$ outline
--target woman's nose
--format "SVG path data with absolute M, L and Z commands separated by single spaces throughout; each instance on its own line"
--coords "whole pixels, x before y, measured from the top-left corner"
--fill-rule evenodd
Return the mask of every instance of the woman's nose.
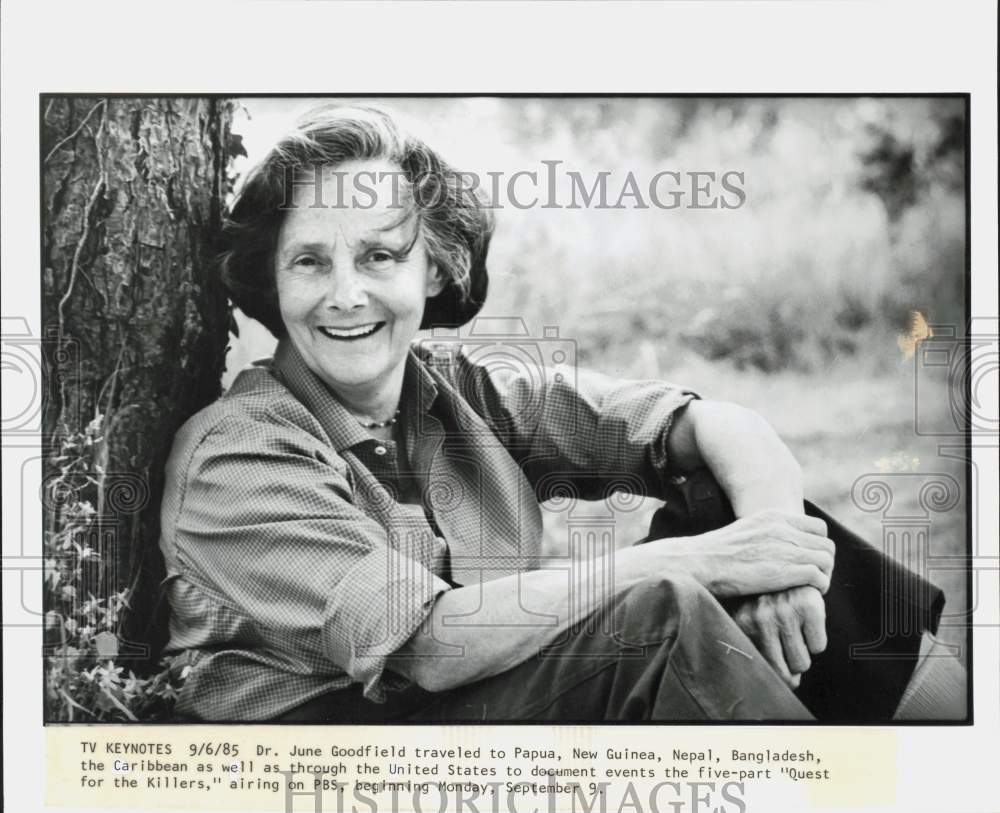
M 335 262 L 329 280 L 329 284 L 326 294 L 326 306 L 331 309 L 342 310 L 352 310 L 366 305 L 368 301 L 363 278 L 352 262 Z

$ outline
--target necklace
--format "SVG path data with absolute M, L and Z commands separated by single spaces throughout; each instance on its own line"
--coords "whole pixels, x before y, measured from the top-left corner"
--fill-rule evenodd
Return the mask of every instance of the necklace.
M 384 421 L 365 421 L 355 417 L 357 421 L 363 428 L 370 429 L 387 428 L 393 426 L 398 422 L 400 412 L 398 408 L 392 417 Z

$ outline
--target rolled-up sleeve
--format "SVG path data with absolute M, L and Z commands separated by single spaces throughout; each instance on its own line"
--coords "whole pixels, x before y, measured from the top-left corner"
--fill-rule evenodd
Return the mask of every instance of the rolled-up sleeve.
M 377 702 L 384 699 L 383 672 L 387 658 L 421 628 L 437 597 L 450 586 L 426 567 L 391 544 L 391 531 L 354 505 L 345 462 L 315 438 L 297 427 L 229 416 L 207 432 L 191 453 L 175 526 L 176 558 L 185 578 L 202 588 L 216 601 L 245 618 L 259 640 L 250 642 L 283 653 L 321 673 L 343 672 L 364 685 L 364 695 Z
M 438 595 L 450 588 L 448 584 L 415 561 L 390 548 L 377 548 L 361 559 L 340 579 L 327 606 L 324 640 L 328 643 L 330 658 L 364 686 L 365 697 L 381 698 L 379 683 L 387 657 L 401 647 L 424 622 Z
M 668 436 L 677 411 L 699 396 L 694 390 L 663 381 L 618 379 L 581 368 L 558 370 L 542 366 L 520 370 L 504 364 L 489 364 L 489 359 L 472 361 L 463 353 L 457 358 L 456 378 L 465 396 L 518 459 L 543 500 L 547 488 L 561 481 L 571 481 L 578 494 L 587 499 L 599 498 L 616 486 L 654 496 L 662 495 L 666 480 L 672 475 L 668 453 Z

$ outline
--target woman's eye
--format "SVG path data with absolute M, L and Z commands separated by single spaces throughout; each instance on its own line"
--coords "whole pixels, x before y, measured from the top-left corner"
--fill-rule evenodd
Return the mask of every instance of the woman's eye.
M 368 256 L 369 261 L 376 264 L 381 264 L 391 262 L 393 262 L 395 258 L 391 253 L 381 250 L 371 252 Z
M 320 264 L 316 258 L 311 256 L 306 255 L 296 258 L 293 262 L 293 266 L 297 268 L 308 269 L 312 269 L 318 267 Z

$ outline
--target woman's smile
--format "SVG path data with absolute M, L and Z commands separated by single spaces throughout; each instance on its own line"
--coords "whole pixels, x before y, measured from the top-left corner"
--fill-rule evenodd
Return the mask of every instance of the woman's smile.
M 374 335 L 384 327 L 386 323 L 383 321 L 379 321 L 352 327 L 321 326 L 316 329 L 328 338 L 338 341 L 354 342 L 368 338 Z

